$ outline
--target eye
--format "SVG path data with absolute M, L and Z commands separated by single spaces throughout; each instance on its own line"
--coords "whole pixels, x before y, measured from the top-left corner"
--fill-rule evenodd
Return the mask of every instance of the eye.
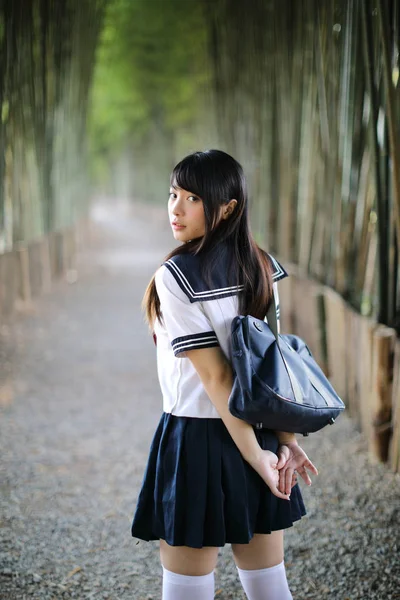
M 193 196 L 188 196 L 190 197 L 186 198 L 192 202 L 195 202 L 199 200 L 199 198 L 195 196 L 191 195 Z M 176 194 L 174 192 L 170 192 L 169 195 L 169 199 L 174 196 L 176 197 Z

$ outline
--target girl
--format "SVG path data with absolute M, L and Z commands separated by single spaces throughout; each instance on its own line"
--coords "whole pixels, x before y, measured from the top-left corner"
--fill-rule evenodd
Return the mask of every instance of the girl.
M 317 470 L 300 447 L 293 434 L 265 429 L 257 430 L 229 413 L 228 401 L 233 381 L 229 352 L 230 324 L 236 314 L 248 314 L 264 319 L 273 290 L 278 303 L 277 281 L 287 276 L 287 272 L 277 260 L 257 246 L 250 231 L 246 183 L 241 165 L 229 155 L 219 149 L 192 153 L 178 163 L 171 174 L 168 213 L 174 238 L 182 243 L 170 253 L 149 284 L 143 301 L 148 321 L 156 336 L 158 375 L 163 398 L 163 413 L 152 442 L 148 461 L 131 528 L 132 536 L 145 540 L 160 540 L 160 555 L 163 572 L 163 600 L 210 600 L 214 598 L 214 572 L 219 548 L 230 542 L 241 583 L 249 600 L 288 600 L 292 597 L 288 587 L 284 565 L 283 530 L 306 514 L 295 472 L 299 473 L 307 484 L 312 484 L 306 469 L 317 474 Z

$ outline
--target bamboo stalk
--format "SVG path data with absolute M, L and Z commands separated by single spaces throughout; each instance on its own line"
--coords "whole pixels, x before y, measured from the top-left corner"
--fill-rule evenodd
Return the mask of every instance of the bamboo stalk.
M 361 2 L 361 7 L 364 57 L 367 88 L 369 94 L 370 108 L 369 126 L 371 153 L 373 165 L 376 190 L 376 197 L 378 222 L 378 240 L 377 238 L 379 267 L 378 274 L 379 279 L 378 294 L 379 298 L 378 315 L 377 320 L 382 323 L 386 323 L 387 291 L 387 284 L 388 276 L 386 268 L 387 263 L 385 249 L 385 243 L 387 223 L 385 216 L 385 210 L 380 169 L 379 166 L 379 153 L 376 129 L 378 118 L 378 103 L 377 92 L 375 88 L 375 79 L 373 53 L 373 39 L 372 28 L 370 20 L 371 16 L 370 2 Z
M 399 171 L 400 161 L 400 147 L 398 117 L 394 86 L 392 80 L 389 48 L 390 30 L 389 20 L 387 12 L 387 3 L 382 0 L 378 0 L 377 3 L 380 32 L 380 37 L 382 45 L 382 52 L 384 69 L 383 70 L 383 79 L 385 88 L 386 100 L 386 106 L 388 118 L 388 127 L 391 156 L 394 167 L 391 170 L 393 197 L 394 216 L 395 226 L 398 244 L 400 244 L 400 175 Z
M 367 269 L 367 264 L 368 252 L 372 231 L 372 223 L 370 222 L 371 212 L 375 194 L 375 187 L 370 177 L 370 153 L 367 147 L 363 153 L 360 171 L 358 191 L 357 194 L 357 206 L 354 218 L 355 222 L 352 251 L 351 251 L 353 258 L 357 257 L 354 268 L 355 286 L 354 294 L 355 298 L 355 304 L 360 312 L 361 309 L 362 293 L 365 286 L 365 280 Z

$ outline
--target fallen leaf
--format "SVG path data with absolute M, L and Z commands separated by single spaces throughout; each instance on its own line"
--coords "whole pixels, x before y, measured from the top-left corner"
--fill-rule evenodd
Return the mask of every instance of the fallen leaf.
M 82 570 L 82 568 L 78 566 L 79 567 L 76 567 L 67 574 L 66 579 L 70 578 L 78 572 Z

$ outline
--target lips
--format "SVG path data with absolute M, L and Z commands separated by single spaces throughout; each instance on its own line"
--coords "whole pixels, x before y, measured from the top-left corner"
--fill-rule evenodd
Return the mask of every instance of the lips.
M 172 222 L 172 226 L 179 227 L 185 227 L 185 226 L 177 222 Z

